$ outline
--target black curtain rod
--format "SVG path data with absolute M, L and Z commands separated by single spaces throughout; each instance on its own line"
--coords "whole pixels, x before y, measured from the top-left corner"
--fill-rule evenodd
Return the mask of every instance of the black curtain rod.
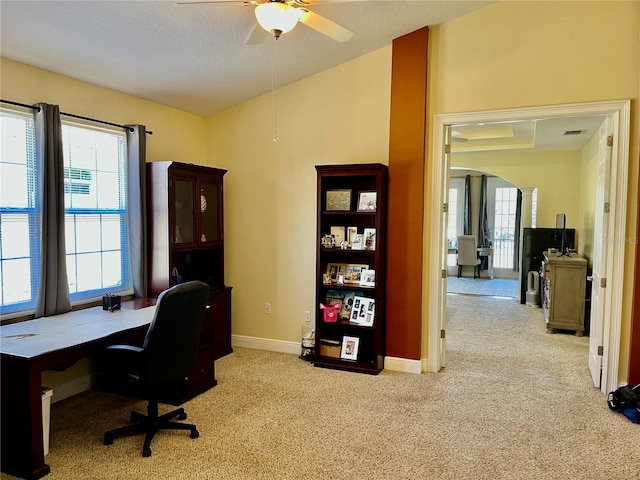
M 60 112 L 60 114 L 70 117 L 99 123 L 126 129 L 132 131 L 134 130 L 124 125 L 117 124 L 105 121 L 77 115 L 63 112 Z M 36 105 L 30 105 L 12 101 L 1 99 L 0 98 L 0 102 L 32 109 L 35 110 L 40 111 L 40 107 Z M 153 135 L 153 131 L 147 130 L 144 132 L 149 135 Z

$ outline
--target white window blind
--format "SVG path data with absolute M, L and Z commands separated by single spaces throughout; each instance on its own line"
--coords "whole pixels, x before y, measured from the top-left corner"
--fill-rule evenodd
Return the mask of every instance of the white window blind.
M 65 216 L 65 229 L 67 268 L 70 295 L 73 302 L 90 297 L 98 297 L 107 292 L 132 293 L 128 245 L 127 212 L 127 193 L 126 136 L 124 131 L 100 128 L 63 121 Z
M 35 307 L 38 285 L 40 249 L 39 213 L 40 207 L 37 196 L 34 120 L 32 111 L 16 111 L 0 110 L 1 147 L 0 152 L 0 248 L 1 308 L 2 314 L 25 311 L 32 311 Z

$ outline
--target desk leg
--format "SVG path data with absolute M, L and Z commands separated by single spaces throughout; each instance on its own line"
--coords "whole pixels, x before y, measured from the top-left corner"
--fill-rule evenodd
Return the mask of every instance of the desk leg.
M 50 467 L 44 462 L 42 412 L 41 373 L 29 360 L 3 355 L 1 361 L 1 413 L 2 417 L 1 434 L 1 467 L 3 472 L 28 480 L 41 478 L 50 472 Z

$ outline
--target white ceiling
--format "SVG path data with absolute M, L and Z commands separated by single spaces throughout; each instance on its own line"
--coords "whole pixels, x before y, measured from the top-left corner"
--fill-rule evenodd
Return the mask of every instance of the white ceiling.
M 391 44 L 393 39 L 421 28 L 446 22 L 495 2 L 470 0 L 375 1 L 365 0 L 311 0 L 311 10 L 351 30 L 355 34 L 351 40 L 340 43 L 300 23 L 276 42 L 264 31 L 264 41 L 256 45 L 245 45 L 245 40 L 256 24 L 253 8 L 240 2 L 192 5 L 181 5 L 176 2 L 185 0 L 100 1 L 92 0 L 62 1 L 0 0 L 0 53 L 4 57 L 199 115 L 206 116 L 270 91 L 272 87 L 272 57 L 276 67 L 276 88 L 314 74 Z M 581 149 L 601 124 L 601 116 L 512 123 L 510 135 L 496 133 L 490 125 L 456 126 L 463 140 L 453 141 L 453 152 L 464 152 L 513 149 L 562 150 Z M 585 135 L 572 137 L 561 136 L 564 130 L 586 129 Z M 482 131 L 481 138 L 471 138 L 469 128 Z
M 603 123 L 606 117 L 602 115 L 593 115 L 589 116 L 556 118 L 528 120 L 518 120 L 502 122 L 460 125 L 452 126 L 452 153 L 464 153 L 498 151 L 570 151 L 581 150 L 597 132 Z
M 2 1 L 0 5 L 0 53 L 5 57 L 182 110 L 205 116 L 270 91 L 272 87 L 272 56 L 275 40 L 267 37 L 262 44 L 247 46 L 244 42 L 256 23 L 252 6 L 244 6 L 242 2 L 221 4 L 179 5 L 174 1 L 159 0 L 153 1 Z M 391 44 L 392 40 L 423 27 L 443 23 L 494 2 L 472 0 L 410 1 L 316 0 L 309 9 L 355 32 L 351 40 L 340 43 L 300 24 L 276 41 L 275 58 L 277 88 Z

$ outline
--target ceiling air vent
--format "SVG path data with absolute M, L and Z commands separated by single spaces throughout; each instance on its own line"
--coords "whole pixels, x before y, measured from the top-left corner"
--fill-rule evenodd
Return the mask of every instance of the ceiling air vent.
M 566 136 L 570 136 L 581 135 L 585 133 L 587 131 L 585 130 L 568 130 L 564 132 L 565 137 Z

